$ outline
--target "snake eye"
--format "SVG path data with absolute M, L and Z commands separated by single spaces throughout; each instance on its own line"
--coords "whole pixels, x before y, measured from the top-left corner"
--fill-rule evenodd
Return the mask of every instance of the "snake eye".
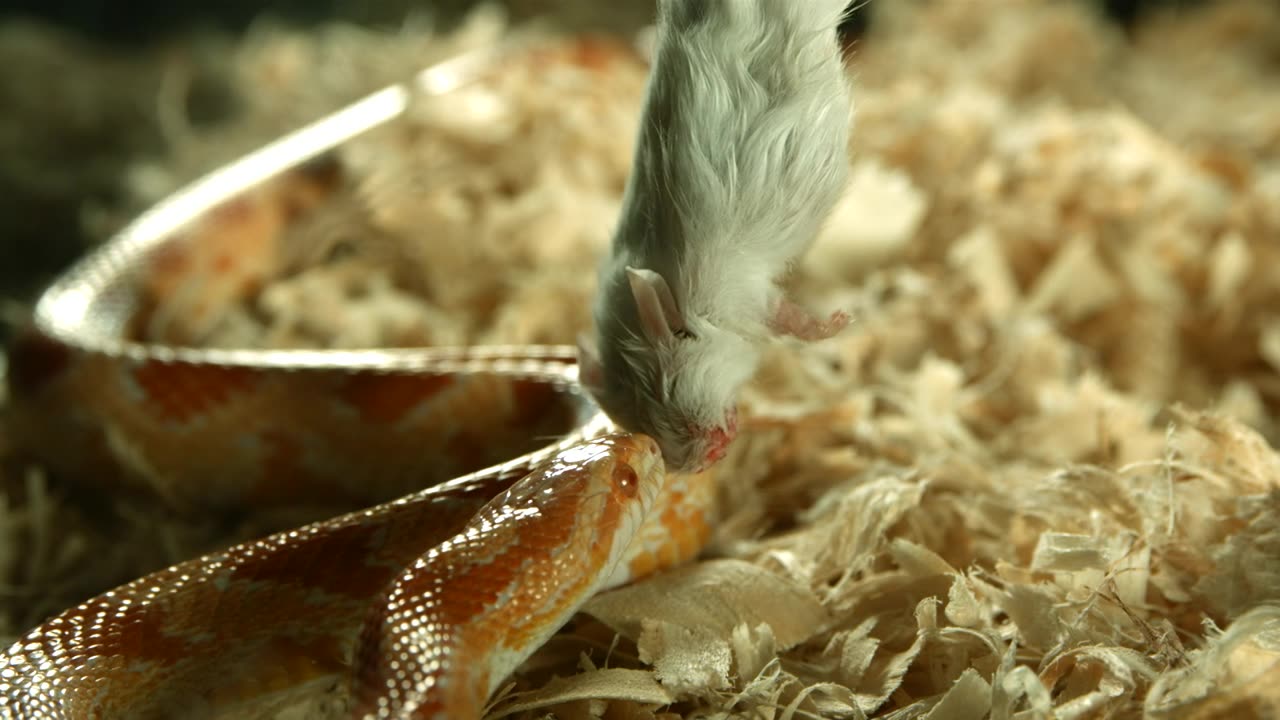
M 615 489 L 627 497 L 634 497 L 638 490 L 639 479 L 637 473 L 629 464 L 623 463 L 619 463 L 613 468 L 612 481 Z

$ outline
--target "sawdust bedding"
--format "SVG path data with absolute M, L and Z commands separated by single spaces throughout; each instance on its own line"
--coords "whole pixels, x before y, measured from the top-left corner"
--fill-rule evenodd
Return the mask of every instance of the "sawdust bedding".
M 1075 3 L 987 0 L 881 3 L 871 34 L 857 42 L 851 64 L 857 82 L 852 184 L 817 244 L 790 281 L 798 297 L 819 310 L 852 309 L 853 329 L 816 347 L 776 346 L 743 398 L 745 427 L 724 464 L 721 518 L 703 561 L 603 596 L 526 665 L 496 707 L 516 717 L 1006 718 L 1017 717 L 1280 717 L 1280 391 L 1280 8 L 1266 0 L 1236 0 L 1150 20 L 1129 40 Z M 403 122 L 351 145 L 340 158 L 355 182 L 263 261 L 279 277 L 249 299 L 172 315 L 197 323 L 173 330 L 211 345 L 342 346 L 571 341 L 587 323 L 594 268 L 619 205 L 645 73 L 642 59 L 618 52 L 604 62 L 510 67 L 500 77 L 439 104 L 423 103 Z M 241 47 L 232 65 L 250 108 L 242 124 L 217 136 L 184 134 L 165 163 L 139 170 L 135 189 L 160 195 L 211 154 L 349 99 L 424 61 L 507 33 L 500 19 L 481 15 L 447 39 L 409 30 L 386 36 L 342 29 L 308 36 L 267 30 Z M 13 635 L 64 602 L 249 530 L 199 526 L 125 508 L 108 543 L 37 469 L 11 470 L 0 556 L 15 598 L 3 629 Z

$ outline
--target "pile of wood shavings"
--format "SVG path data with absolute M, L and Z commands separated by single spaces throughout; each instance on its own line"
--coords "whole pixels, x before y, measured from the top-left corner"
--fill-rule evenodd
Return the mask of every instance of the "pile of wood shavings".
M 744 430 L 722 466 L 721 520 L 705 560 L 596 598 L 580 618 L 526 664 L 495 709 L 516 717 L 760 717 L 765 718 L 1276 717 L 1280 707 L 1280 458 L 1271 446 L 1280 436 L 1280 261 L 1280 10 L 1266 0 L 1237 0 L 1150 22 L 1129 42 L 1079 5 L 1037 0 L 928 3 L 881 3 L 872 33 L 856 45 L 851 65 L 858 83 L 850 192 L 790 284 L 817 311 L 848 307 L 858 318 L 851 330 L 819 346 L 776 346 L 743 399 Z M 596 265 L 618 210 L 644 79 L 643 58 L 595 45 L 508 72 L 354 144 L 338 158 L 353 179 L 308 233 L 270 246 L 262 273 L 282 275 L 259 293 L 200 315 L 206 324 L 170 330 L 211 345 L 336 346 L 570 341 L 586 324 Z

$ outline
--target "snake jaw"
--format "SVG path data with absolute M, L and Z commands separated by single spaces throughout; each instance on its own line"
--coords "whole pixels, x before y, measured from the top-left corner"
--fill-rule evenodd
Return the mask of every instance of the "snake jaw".
M 389 717 L 473 717 L 500 683 L 553 634 L 635 553 L 635 542 L 663 497 L 667 478 L 657 442 L 644 435 L 616 434 L 590 439 L 566 448 L 484 506 L 447 545 L 448 552 L 431 552 L 405 570 L 386 590 L 392 612 L 373 617 L 363 634 L 359 657 L 368 658 L 373 670 L 361 682 L 361 707 L 371 708 L 385 687 L 395 690 Z M 484 673 L 474 672 L 483 659 Z

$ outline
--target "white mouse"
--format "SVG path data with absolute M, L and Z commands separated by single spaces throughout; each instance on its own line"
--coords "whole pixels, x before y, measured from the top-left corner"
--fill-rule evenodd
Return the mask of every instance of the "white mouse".
M 656 438 L 671 471 L 701 471 L 720 459 L 737 432 L 736 395 L 757 369 L 764 343 L 779 334 L 814 341 L 837 334 L 850 320 L 842 311 L 821 320 L 787 299 L 776 283 L 809 246 L 843 191 L 847 176 L 851 102 L 837 29 L 848 0 L 663 0 L 659 6 L 653 58 L 631 172 L 609 256 L 603 261 L 594 312 L 595 337 L 579 342 L 580 380 L 604 410 L 620 427 Z

